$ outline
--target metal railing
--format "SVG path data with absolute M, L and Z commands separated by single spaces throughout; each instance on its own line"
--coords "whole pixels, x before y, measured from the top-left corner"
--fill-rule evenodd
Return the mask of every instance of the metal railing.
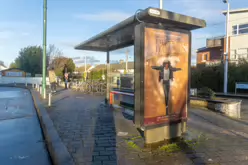
M 89 93 L 92 94 L 100 94 L 102 95 L 106 93 L 107 86 L 106 82 L 98 81 L 87 81 L 85 82 L 71 82 L 71 88 L 76 90 L 77 91 L 78 91 L 89 94 Z

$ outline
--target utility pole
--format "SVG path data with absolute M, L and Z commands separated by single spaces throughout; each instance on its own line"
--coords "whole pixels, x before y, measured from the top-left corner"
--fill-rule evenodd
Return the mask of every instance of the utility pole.
M 160 0 L 160 6 L 159 4 L 160 9 L 163 9 L 163 0 Z
M 230 5 L 228 1 L 229 0 L 223 0 L 223 2 L 227 4 L 227 8 L 226 21 L 226 43 L 225 56 L 224 71 L 224 90 L 223 90 L 225 94 L 227 93 L 228 83 L 228 61 L 229 55 L 228 57 L 229 51 L 229 15 Z
M 84 58 L 85 56 L 84 63 L 84 68 L 85 66 L 84 75 L 85 80 L 86 82 L 87 74 L 87 56 L 85 54 Z
M 46 91 L 46 44 L 47 28 L 47 0 L 43 0 L 43 61 L 42 65 L 43 63 L 42 68 L 42 91 L 43 97 L 45 97 Z

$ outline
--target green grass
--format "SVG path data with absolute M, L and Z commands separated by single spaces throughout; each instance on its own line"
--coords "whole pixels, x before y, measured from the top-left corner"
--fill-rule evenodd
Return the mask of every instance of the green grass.
M 134 140 L 142 138 L 142 136 L 137 136 L 130 138 L 130 140 Z
M 127 140 L 126 141 L 127 145 L 131 148 L 138 150 L 140 150 L 139 146 L 136 145 L 133 141 Z
M 180 145 L 179 147 L 177 143 L 173 143 L 171 144 L 165 145 L 160 147 L 159 149 L 160 151 L 164 151 L 168 153 L 176 152 L 181 150 Z

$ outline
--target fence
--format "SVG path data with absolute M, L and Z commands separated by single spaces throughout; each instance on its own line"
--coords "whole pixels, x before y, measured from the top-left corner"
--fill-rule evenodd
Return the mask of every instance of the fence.
M 11 84 L 13 83 L 18 84 L 40 84 L 38 85 L 42 84 L 42 77 L 0 77 L 0 84 Z M 49 79 L 47 76 L 46 81 L 47 85 L 50 85 Z
M 106 93 L 106 82 L 96 81 L 88 81 L 86 82 L 77 82 L 71 83 L 70 87 L 71 86 L 74 89 L 78 91 L 80 91 L 86 93 L 104 94 Z

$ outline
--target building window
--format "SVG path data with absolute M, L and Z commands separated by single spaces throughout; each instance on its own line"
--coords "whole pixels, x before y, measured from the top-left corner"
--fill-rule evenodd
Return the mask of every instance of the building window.
M 207 61 L 208 59 L 208 54 L 203 54 L 202 57 L 202 61 Z
M 248 24 L 241 24 L 243 25 L 239 25 L 239 34 L 247 34 L 248 32 Z
M 237 33 L 238 25 L 236 25 L 232 27 L 232 31 L 234 35 L 235 35 L 239 34 Z
M 243 34 L 248 34 L 248 23 L 246 24 L 242 24 L 236 25 L 232 27 L 232 32 L 234 35 Z
M 231 50 L 231 55 L 230 56 L 231 60 L 237 60 L 238 58 L 237 51 L 235 50 Z

